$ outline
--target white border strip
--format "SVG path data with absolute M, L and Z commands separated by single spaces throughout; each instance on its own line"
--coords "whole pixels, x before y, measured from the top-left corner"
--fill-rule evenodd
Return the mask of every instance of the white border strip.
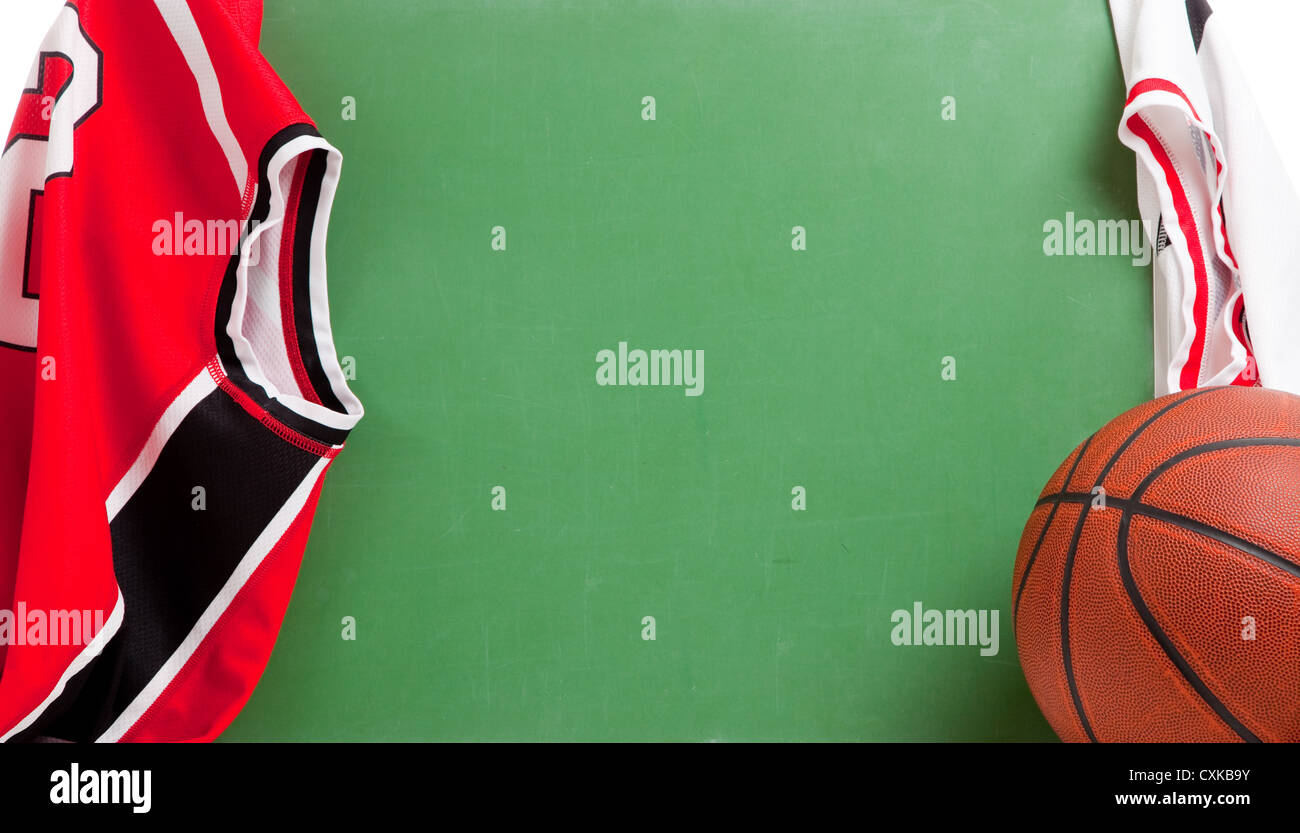
M 162 16 L 196 81 L 203 110 L 211 130 L 226 156 L 239 193 L 242 197 L 248 178 L 247 164 L 242 150 L 227 120 L 219 82 L 201 33 L 186 0 L 155 0 L 155 5 Z
M 362 404 L 350 389 L 338 360 L 332 333 L 326 277 L 326 243 L 331 211 L 341 173 L 342 155 L 332 147 L 328 147 L 326 171 L 322 181 L 311 241 L 309 284 L 314 337 L 319 360 L 335 394 L 348 413 L 355 416 L 353 423 L 365 413 Z

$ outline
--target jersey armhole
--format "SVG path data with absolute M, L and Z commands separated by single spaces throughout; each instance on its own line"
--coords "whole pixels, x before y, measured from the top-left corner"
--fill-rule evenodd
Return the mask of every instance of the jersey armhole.
M 326 231 L 341 168 L 342 155 L 306 123 L 284 129 L 269 142 L 261 155 L 256 192 L 237 255 L 231 259 L 222 282 L 215 310 L 216 361 L 210 367 L 220 385 L 238 390 L 235 396 L 246 409 L 263 412 L 271 421 L 326 447 L 339 447 L 363 413 L 362 405 L 350 389 L 336 353 L 330 320 L 326 278 Z

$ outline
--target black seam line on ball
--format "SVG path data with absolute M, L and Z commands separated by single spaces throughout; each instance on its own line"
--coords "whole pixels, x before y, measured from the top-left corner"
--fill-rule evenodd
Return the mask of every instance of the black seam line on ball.
M 1202 698 L 1238 736 L 1249 742 L 1256 742 L 1260 740 L 1228 710 L 1199 678 L 1161 629 L 1142 598 L 1130 573 L 1127 542 L 1130 514 L 1122 517 L 1117 550 L 1121 576 L 1131 600 L 1151 632 L 1180 671 Z M 1261 447 L 1300 447 L 1300 439 L 1285 437 L 1265 438 L 1238 438 L 1199 445 L 1178 454 L 1163 462 L 1147 475 L 1134 491 L 1133 500 L 1140 503 L 1143 495 L 1161 476 L 1180 463 L 1198 456 L 1226 449 Z
M 1191 458 L 1216 451 L 1237 448 L 1260 447 L 1300 447 L 1300 438 L 1286 437 L 1248 437 L 1212 442 L 1193 447 L 1171 457 L 1163 462 L 1150 472 L 1139 484 L 1133 494 L 1133 499 L 1140 501 L 1144 493 L 1160 477 L 1173 467 Z
M 1198 676 L 1188 660 L 1184 658 L 1167 634 L 1163 630 L 1143 600 L 1131 573 L 1128 554 L 1128 537 L 1132 512 L 1125 511 L 1121 517 L 1117 545 L 1117 557 L 1122 582 L 1131 601 L 1148 630 L 1185 679 L 1202 699 L 1234 733 L 1244 740 L 1250 742 L 1260 742 L 1259 738 L 1237 718 L 1230 711 Z
M 1078 719 L 1089 741 L 1096 743 L 1097 739 L 1087 718 L 1073 669 L 1069 637 L 1069 605 L 1073 566 L 1077 549 L 1088 513 L 1080 511 L 1067 553 L 1063 573 L 1059 623 L 1063 664 L 1068 688 Z M 1100 486 L 1109 472 L 1135 440 L 1144 431 L 1169 411 L 1193 399 L 1223 388 L 1205 388 L 1196 390 L 1164 406 L 1134 429 L 1116 450 L 1098 474 L 1093 488 Z
M 1059 509 L 1059 501 L 1051 507 L 1036 542 L 1027 561 L 1018 586 L 1013 607 L 1013 633 L 1016 632 L 1020 602 L 1029 576 L 1046 535 Z M 1096 434 L 1092 434 L 1084 441 L 1062 484 L 1064 488 L 1068 487 L 1080 462 L 1087 451 Z M 1035 506 L 1042 504 L 1042 500 Z
M 1300 579 L 1300 564 L 1240 537 L 1187 516 L 1138 501 L 1106 495 L 1105 504 L 1107 510 L 1112 507 L 1131 514 L 1155 519 L 1222 543 L 1234 549 L 1268 563 Z M 1095 497 L 1087 493 L 1060 493 L 1043 499 L 1039 503 L 1057 502 L 1075 504 L 1090 504 Z

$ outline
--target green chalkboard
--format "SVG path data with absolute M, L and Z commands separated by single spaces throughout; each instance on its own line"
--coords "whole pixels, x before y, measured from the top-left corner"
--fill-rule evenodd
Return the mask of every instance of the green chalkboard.
M 778 739 L 1043 740 L 1053 738 L 1021 676 L 1010 624 L 1011 568 L 1021 528 L 1043 482 L 1076 443 L 1111 417 L 1152 395 L 1150 269 L 1125 256 L 1045 256 L 1045 223 L 1075 218 L 1136 218 L 1133 157 L 1114 137 L 1124 90 L 1104 1 L 930 3 L 911 0 L 452 2 L 437 0 L 268 3 L 263 50 L 346 160 L 328 241 L 332 312 L 340 354 L 354 356 L 366 415 L 330 473 L 288 617 L 263 680 L 226 740 L 724 740 Z M 999 648 L 895 645 L 893 611 L 924 608 L 1000 611 Z M 598 353 L 639 348 L 704 352 L 703 387 L 598 385 Z M 343 639 L 344 617 L 355 617 L 355 639 Z

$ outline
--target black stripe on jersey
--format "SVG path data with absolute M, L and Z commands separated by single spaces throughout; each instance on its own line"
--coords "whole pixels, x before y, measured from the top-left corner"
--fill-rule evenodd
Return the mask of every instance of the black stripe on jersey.
M 344 443 L 349 434 L 348 430 L 334 428 L 322 425 L 286 407 L 277 401 L 270 399 L 259 404 L 277 421 L 300 434 L 310 437 L 328 445 L 338 446 Z
M 342 445 L 349 431 L 324 426 L 293 411 L 271 398 L 266 390 L 248 377 L 235 351 L 233 340 L 226 329 L 231 316 L 237 285 L 237 275 L 241 254 L 238 250 L 231 257 L 218 296 L 214 326 L 217 348 L 225 372 L 231 381 L 273 417 L 295 431 L 329 445 Z M 270 212 L 270 188 L 268 170 L 271 159 L 287 143 L 301 136 L 320 136 L 310 124 L 297 124 L 283 129 L 268 142 L 260 155 L 258 195 L 249 217 L 247 233 L 266 220 Z M 294 262 L 295 306 L 300 288 L 305 293 L 309 293 L 309 270 L 300 266 L 295 248 Z M 327 407 L 331 406 L 324 392 L 337 404 L 337 399 L 328 383 L 323 391 L 319 388 L 316 393 Z M 313 210 L 319 203 L 319 193 L 324 168 L 314 182 Z M 315 218 L 313 213 L 305 224 L 308 246 Z M 313 351 L 310 355 L 320 368 L 313 333 L 310 344 Z M 304 221 L 300 206 L 299 223 Z M 343 412 L 344 408 L 339 404 L 337 410 Z M 308 248 L 306 265 L 310 262 Z M 309 375 L 314 385 L 317 379 Z M 299 231 L 294 237 L 303 236 Z
M 322 405 L 338 412 L 346 412 L 323 369 L 316 344 L 310 292 L 311 256 L 314 229 L 327 162 L 327 155 L 324 150 L 318 149 L 311 153 L 302 185 L 295 225 L 295 237 L 293 241 L 293 271 L 295 278 L 293 285 L 294 326 L 301 358 L 310 382 Z
M 27 227 L 25 239 L 25 249 L 21 297 L 28 299 L 39 300 L 39 293 L 32 290 L 30 284 L 32 276 L 31 271 L 31 264 L 33 248 L 42 242 L 34 240 L 40 199 L 44 196 L 44 190 L 31 190 L 30 195 L 27 218 Z
M 15 741 L 43 736 L 78 741 L 93 741 L 113 723 L 176 651 L 260 535 L 320 458 L 282 439 L 245 410 L 224 391 L 216 389 L 195 406 L 167 442 L 150 473 L 110 524 L 114 569 L 127 613 L 120 629 L 100 656 L 71 680 L 63 695 Z M 195 487 L 205 489 L 206 509 L 193 509 Z
M 1189 26 L 1195 49 L 1199 52 L 1206 24 L 1213 11 L 1207 0 L 1186 0 L 1185 5 Z

